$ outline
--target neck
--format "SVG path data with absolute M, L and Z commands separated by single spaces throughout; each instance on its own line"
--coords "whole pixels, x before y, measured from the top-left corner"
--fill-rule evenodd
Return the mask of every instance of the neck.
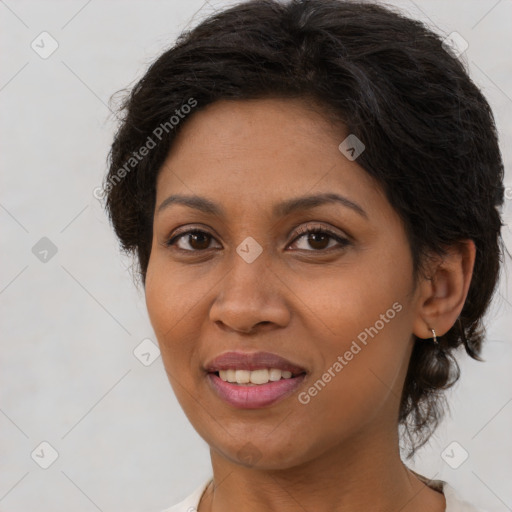
M 352 512 L 367 510 L 378 512 L 443 512 L 445 508 L 444 496 L 426 486 L 402 463 L 398 448 L 398 438 L 391 439 L 380 437 L 374 432 L 372 436 L 362 435 L 330 450 L 315 459 L 284 469 L 261 469 L 244 467 L 212 451 L 213 483 L 204 494 L 198 512 L 233 512 L 241 510 L 245 512 L 295 512 L 300 509 L 318 512 L 331 512 L 335 511 Z

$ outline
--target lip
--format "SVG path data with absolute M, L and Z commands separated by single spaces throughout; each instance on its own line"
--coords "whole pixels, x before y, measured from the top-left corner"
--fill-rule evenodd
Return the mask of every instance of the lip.
M 214 373 L 208 373 L 207 376 L 210 384 L 218 396 L 230 405 L 236 408 L 243 409 L 260 409 L 271 405 L 291 395 L 302 383 L 307 375 L 303 374 L 287 379 L 283 379 L 265 384 L 248 386 L 231 383 L 224 381 Z
M 276 354 L 268 352 L 245 352 L 229 351 L 218 356 L 211 361 L 205 364 L 206 371 L 210 373 L 218 372 L 220 370 L 234 369 L 249 370 L 249 371 L 267 368 L 276 368 L 285 371 L 290 371 L 294 375 L 305 373 L 306 369 Z
M 207 378 L 211 387 L 218 397 L 233 407 L 241 409 L 258 409 L 267 407 L 290 396 L 302 383 L 306 377 L 307 370 L 300 366 L 276 354 L 265 352 L 255 352 L 251 353 L 241 352 L 226 352 L 206 364 Z M 292 377 L 288 379 L 283 378 L 278 381 L 271 381 L 266 384 L 256 385 L 244 385 L 223 381 L 215 372 L 221 370 L 234 369 L 255 370 L 264 368 L 275 368 L 292 372 Z

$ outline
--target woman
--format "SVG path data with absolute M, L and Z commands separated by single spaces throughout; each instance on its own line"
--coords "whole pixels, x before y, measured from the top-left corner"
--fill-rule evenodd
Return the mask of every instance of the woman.
M 124 117 L 111 149 L 110 169 L 104 185 L 108 213 L 124 250 L 137 254 L 148 310 L 172 388 L 191 423 L 210 447 L 213 477 L 170 511 L 222 512 L 369 510 L 413 512 L 472 511 L 446 482 L 429 480 L 407 468 L 400 458 L 400 443 L 412 453 L 428 439 L 442 417 L 443 391 L 458 379 L 458 366 L 452 354 L 461 344 L 470 356 L 477 359 L 483 338 L 482 319 L 496 287 L 502 250 L 500 210 L 503 199 L 503 168 L 491 109 L 460 63 L 428 28 L 382 6 L 331 0 L 257 1 L 238 4 L 205 20 L 156 60 L 123 104 Z

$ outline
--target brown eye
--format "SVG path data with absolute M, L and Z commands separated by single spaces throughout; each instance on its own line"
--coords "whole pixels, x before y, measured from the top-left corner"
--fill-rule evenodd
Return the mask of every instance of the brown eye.
M 306 247 L 299 248 L 299 250 L 304 250 L 312 252 L 316 252 L 331 249 L 333 245 L 329 246 L 330 241 L 338 242 L 338 248 L 344 247 L 350 243 L 348 240 L 325 228 L 319 227 L 308 228 L 299 230 L 299 236 L 294 241 L 295 245 L 299 239 L 305 238 L 306 243 L 303 245 L 307 245 L 314 250 L 312 251 Z M 336 246 L 335 242 L 334 249 Z
M 203 251 L 209 249 L 210 243 L 213 238 L 209 233 L 199 230 L 191 230 L 175 236 L 166 243 L 167 246 L 172 246 L 176 245 L 179 249 L 190 252 Z M 189 248 L 185 247 L 188 243 Z
M 325 249 L 328 247 L 331 237 L 324 233 L 309 233 L 307 236 L 307 243 L 313 248 L 319 250 Z

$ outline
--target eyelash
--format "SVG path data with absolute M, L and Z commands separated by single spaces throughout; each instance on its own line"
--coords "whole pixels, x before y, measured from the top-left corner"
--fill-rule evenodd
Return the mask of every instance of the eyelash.
M 343 237 L 327 228 L 316 226 L 313 227 L 299 228 L 296 233 L 297 236 L 293 239 L 292 244 L 307 234 L 314 233 L 324 234 L 337 241 L 341 245 L 337 248 L 343 248 L 351 243 L 348 239 Z M 211 234 L 206 231 L 197 229 L 193 229 L 177 234 L 165 242 L 165 246 L 170 247 L 174 246 L 177 241 L 181 238 L 191 234 L 203 234 L 208 236 L 214 238 Z M 209 249 L 199 250 L 192 250 L 177 248 L 177 250 L 187 253 L 194 253 L 205 252 Z M 336 246 L 324 249 L 316 250 L 314 249 L 306 251 L 308 252 L 326 252 L 336 248 Z

